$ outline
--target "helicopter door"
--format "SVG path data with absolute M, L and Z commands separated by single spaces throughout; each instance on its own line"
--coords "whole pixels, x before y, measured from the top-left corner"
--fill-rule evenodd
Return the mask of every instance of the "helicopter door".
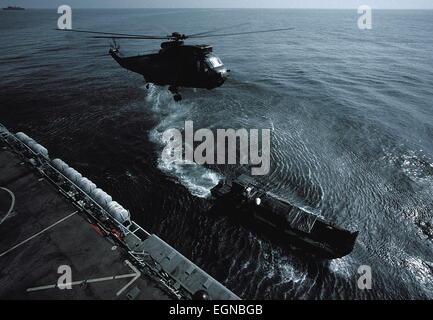
M 207 73 L 209 71 L 209 67 L 205 60 L 200 60 L 200 73 Z

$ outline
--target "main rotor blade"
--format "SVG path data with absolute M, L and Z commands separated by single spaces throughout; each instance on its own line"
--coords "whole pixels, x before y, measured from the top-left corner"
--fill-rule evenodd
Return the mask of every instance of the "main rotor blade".
M 192 37 L 204 35 L 211 33 L 228 29 L 235 28 L 249 24 L 250 23 L 240 23 L 242 24 L 233 25 L 220 28 L 211 30 L 209 31 L 199 33 L 188 35 L 186 36 L 188 37 Z
M 171 40 L 175 38 L 169 37 L 143 37 L 135 36 L 137 37 L 121 36 L 94 36 L 89 38 L 106 39 L 128 39 L 143 40 L 147 39 L 148 40 L 153 40 L 157 39 L 162 40 Z
M 119 33 L 104 32 L 94 31 L 85 30 L 69 29 L 56 29 L 54 30 L 63 31 L 76 32 L 80 33 L 99 34 L 112 35 L 119 36 L 138 37 L 143 37 L 151 39 L 165 39 L 168 37 L 164 36 L 158 36 L 138 35 L 131 34 Z
M 241 35 L 250 34 L 263 33 L 276 32 L 289 30 L 293 30 L 295 28 L 284 28 L 282 29 L 274 29 L 270 30 L 254 31 L 247 32 L 233 33 L 224 34 L 208 35 L 190 36 L 188 37 L 191 38 L 202 38 L 215 37 L 230 36 Z

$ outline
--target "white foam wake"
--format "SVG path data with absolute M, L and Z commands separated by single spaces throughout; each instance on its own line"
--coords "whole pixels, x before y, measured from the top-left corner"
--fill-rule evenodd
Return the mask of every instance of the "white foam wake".
M 158 168 L 166 174 L 174 177 L 195 196 L 205 198 L 210 195 L 210 189 L 214 187 L 221 178 L 217 173 L 195 163 L 186 160 L 173 163 L 165 163 L 162 158 L 162 152 L 165 145 L 162 138 L 164 131 L 169 129 L 176 128 L 180 130 L 183 128 L 185 120 L 190 120 L 188 116 L 194 108 L 193 104 L 182 102 L 174 102 L 170 93 L 165 88 L 161 89 L 151 85 L 147 91 L 146 101 L 152 106 L 152 110 L 159 122 L 149 133 L 150 140 L 161 147 L 158 151 Z

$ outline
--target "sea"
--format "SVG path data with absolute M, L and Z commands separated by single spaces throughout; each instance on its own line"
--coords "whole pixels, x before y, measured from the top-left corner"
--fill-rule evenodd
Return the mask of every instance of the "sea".
M 433 10 L 372 10 L 372 29 L 358 29 L 358 10 L 247 9 L 72 9 L 72 28 L 77 29 L 150 35 L 166 35 L 175 32 L 190 34 L 227 28 L 217 33 L 247 32 L 267 29 L 294 28 L 288 31 L 186 40 L 192 44 L 207 44 L 230 70 L 230 77 L 222 87 L 213 90 L 181 88 L 182 102 L 175 103 L 166 87 L 145 86 L 142 76 L 124 70 L 107 54 L 111 39 L 96 39 L 84 34 L 56 31 L 59 14 L 53 9 L 0 11 L 0 121 L 13 132 L 23 131 L 48 148 L 51 158 L 60 158 L 89 178 L 131 212 L 132 218 L 150 232 L 156 234 L 244 299 L 433 299 Z M 193 121 L 196 129 L 271 129 L 271 158 L 269 174 L 256 178 L 266 190 L 345 229 L 360 232 L 353 253 L 339 259 L 322 260 L 274 242 L 226 213 L 214 211 L 210 190 L 222 178 L 235 175 L 243 165 L 200 165 L 188 163 L 166 164 L 162 159 L 163 131 L 173 128 L 182 130 L 187 119 Z M 125 56 L 158 52 L 161 40 L 119 40 L 120 50 Z M 371 289 L 358 286 L 360 266 L 371 267 Z

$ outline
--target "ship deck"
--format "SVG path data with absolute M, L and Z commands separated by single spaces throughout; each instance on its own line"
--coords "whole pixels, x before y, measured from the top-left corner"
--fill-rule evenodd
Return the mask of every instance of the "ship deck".
M 77 209 L 74 205 L 61 196 L 56 189 L 25 164 L 16 154 L 4 148 L 0 152 L 0 299 L 159 299 L 169 299 L 168 295 L 156 286 L 156 282 L 143 276 L 137 277 L 137 270 L 127 262 L 127 256 L 107 238 L 103 238 Z M 64 271 L 58 273 L 60 266 L 70 266 L 72 278 L 71 289 L 62 289 L 57 286 L 58 282 Z

